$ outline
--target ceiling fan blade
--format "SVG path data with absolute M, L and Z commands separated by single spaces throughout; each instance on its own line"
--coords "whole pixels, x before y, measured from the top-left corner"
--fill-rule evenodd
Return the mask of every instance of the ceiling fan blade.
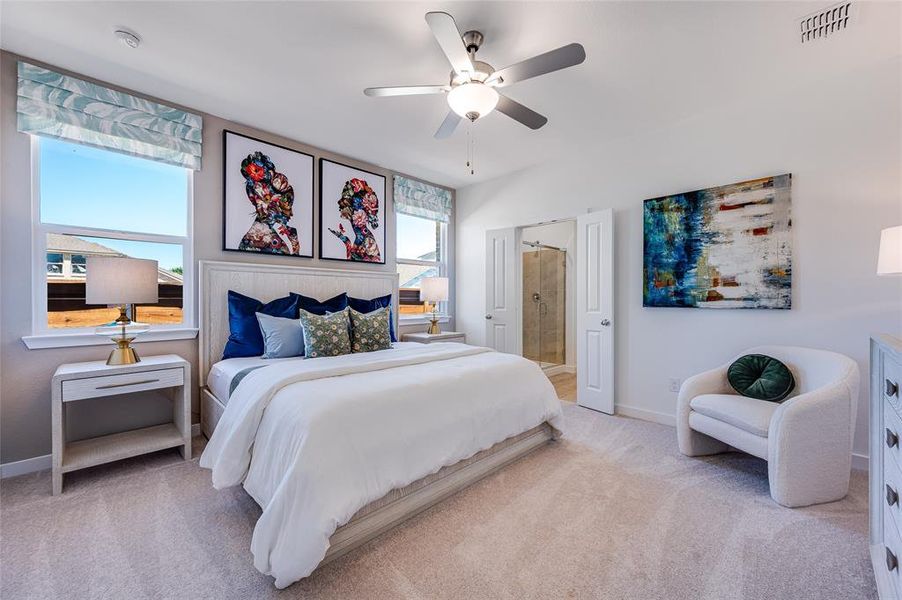
M 496 110 L 523 124 L 531 129 L 536 130 L 542 127 L 547 123 L 548 119 L 544 116 L 503 95 L 499 95 L 499 99 Z
M 462 118 L 452 110 L 447 115 L 434 135 L 435 139 L 443 139 L 449 137 L 453 133 L 461 119 Z
M 536 56 L 494 72 L 486 82 L 497 87 L 502 87 L 531 78 L 580 64 L 585 60 L 586 54 L 582 44 L 572 43 L 562 47 Z
M 444 12 L 428 12 L 425 17 L 427 23 L 455 72 L 459 75 L 465 72 L 474 73 L 474 68 L 460 33 L 452 16 Z
M 376 97 L 435 94 L 443 93 L 449 90 L 448 86 L 434 85 L 421 85 L 419 86 L 403 86 L 366 88 L 363 93 L 368 96 Z

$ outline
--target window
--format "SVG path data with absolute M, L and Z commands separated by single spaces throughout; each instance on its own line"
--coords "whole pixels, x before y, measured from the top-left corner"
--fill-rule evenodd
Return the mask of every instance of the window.
M 111 321 L 118 315 L 117 309 L 85 304 L 85 287 L 88 257 L 96 255 L 152 259 L 158 262 L 159 303 L 137 306 L 133 318 L 157 328 L 191 326 L 190 300 L 191 258 L 190 170 L 142 158 L 49 138 L 33 137 L 36 214 L 35 232 L 35 333 L 81 332 Z
M 402 316 L 430 312 L 432 308 L 424 305 L 419 298 L 420 283 L 424 277 L 447 276 L 445 249 L 448 225 L 442 222 L 404 214 L 397 214 L 396 228 L 397 234 L 397 268 L 399 275 L 400 301 L 399 311 Z M 445 306 L 440 306 L 438 311 L 445 312 Z

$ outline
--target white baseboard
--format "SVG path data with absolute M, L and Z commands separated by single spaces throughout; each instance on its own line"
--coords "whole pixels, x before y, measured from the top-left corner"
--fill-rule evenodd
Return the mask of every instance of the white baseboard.
M 854 470 L 869 471 L 869 456 L 867 455 L 852 452 L 852 467 Z
M 0 464 L 0 479 L 2 479 L 50 469 L 52 464 L 52 454 L 39 456 L 23 460 Z
M 675 415 L 653 411 L 647 409 L 621 404 L 615 404 L 615 413 L 621 415 L 638 419 L 652 422 L 673 427 L 676 427 Z
M 51 469 L 52 463 L 52 455 L 48 454 L 23 460 L 0 464 L 0 479 L 2 479 Z M 194 437 L 201 435 L 200 423 L 193 423 L 191 429 L 191 435 Z
M 549 377 L 555 375 L 567 373 L 568 374 L 576 374 L 576 367 L 572 365 L 556 365 L 542 369 L 544 374 Z

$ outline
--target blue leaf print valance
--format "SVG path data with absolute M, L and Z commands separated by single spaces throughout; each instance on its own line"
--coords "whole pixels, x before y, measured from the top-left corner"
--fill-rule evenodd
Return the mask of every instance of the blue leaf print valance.
M 56 138 L 137 156 L 192 169 L 201 169 L 202 121 L 200 116 L 24 62 L 19 61 L 18 66 L 17 122 L 19 131 L 31 134 Z
M 394 206 L 397 213 L 420 217 L 443 222 L 449 222 L 452 210 L 451 192 L 449 190 L 397 175 L 394 175 Z

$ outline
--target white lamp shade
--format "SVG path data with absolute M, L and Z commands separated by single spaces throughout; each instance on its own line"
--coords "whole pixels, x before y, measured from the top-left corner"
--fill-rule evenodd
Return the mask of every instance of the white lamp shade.
M 152 304 L 158 302 L 158 261 L 123 257 L 88 256 L 86 263 L 86 304 L 124 305 L 129 304 Z
M 494 88 L 481 83 L 475 82 L 461 85 L 454 88 L 448 93 L 447 100 L 450 108 L 461 117 L 469 118 L 469 113 L 475 113 L 477 119 L 490 113 L 497 105 L 499 98 L 498 92 Z
M 877 271 L 877 275 L 885 275 L 902 274 L 902 225 L 882 230 L 881 235 Z
M 427 277 L 422 279 L 420 291 L 420 300 L 427 302 L 439 302 L 448 300 L 449 288 L 449 280 L 445 277 Z

